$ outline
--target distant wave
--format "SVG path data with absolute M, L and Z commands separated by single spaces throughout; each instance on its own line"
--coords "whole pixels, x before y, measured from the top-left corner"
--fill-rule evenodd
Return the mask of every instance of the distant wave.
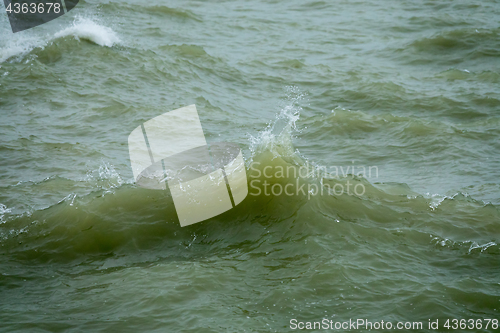
M 0 63 L 15 58 L 22 58 L 37 48 L 43 49 L 49 45 L 55 40 L 68 37 L 73 37 L 77 40 L 83 39 L 104 47 L 111 47 L 121 42 L 119 36 L 113 29 L 99 24 L 88 18 L 77 17 L 74 21 L 71 26 L 67 27 L 60 31 L 54 34 L 43 37 L 30 35 L 23 35 L 18 39 L 13 41 L 9 44 L 0 49 Z
M 491 30 L 468 28 L 464 29 L 459 29 L 443 32 L 433 36 L 419 39 L 409 44 L 414 47 L 419 51 L 426 52 L 446 52 L 460 50 L 468 50 L 475 49 L 482 50 L 486 48 L 491 48 L 496 49 L 500 41 L 498 29 Z
M 147 3 L 140 6 L 132 5 L 127 4 L 122 2 L 111 2 L 104 4 L 100 4 L 100 8 L 111 12 L 128 13 L 132 12 L 139 13 L 143 13 L 148 15 L 152 15 L 167 16 L 171 18 L 182 20 L 191 20 L 200 22 L 203 20 L 197 15 L 189 10 L 177 8 L 170 7 L 163 5 L 156 5 L 148 6 Z
M 160 5 L 156 5 L 156 6 L 147 7 L 143 7 L 146 12 L 157 14 L 164 14 L 169 16 L 176 17 L 184 19 L 191 19 L 197 21 L 201 21 L 200 17 L 199 17 L 193 13 L 191 11 L 178 9 Z

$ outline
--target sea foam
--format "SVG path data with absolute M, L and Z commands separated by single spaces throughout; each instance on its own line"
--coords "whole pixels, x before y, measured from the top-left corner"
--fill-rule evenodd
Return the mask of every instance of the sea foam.
M 105 26 L 100 25 L 87 18 L 79 18 L 74 21 L 72 26 L 66 28 L 59 32 L 54 35 L 55 38 L 59 38 L 63 37 L 72 36 L 78 39 L 82 38 L 90 41 L 101 46 L 111 47 L 116 44 L 120 42 L 118 35 L 110 28 Z
M 77 17 L 70 26 L 52 34 L 42 35 L 37 35 L 30 31 L 25 33 L 15 35 L 7 44 L 0 46 L 0 64 L 10 59 L 21 61 L 23 57 L 36 48 L 44 48 L 53 41 L 58 38 L 73 37 L 78 40 L 83 39 L 87 40 L 101 46 L 110 47 L 120 43 L 120 39 L 115 31 L 108 27 L 99 24 L 88 18 Z

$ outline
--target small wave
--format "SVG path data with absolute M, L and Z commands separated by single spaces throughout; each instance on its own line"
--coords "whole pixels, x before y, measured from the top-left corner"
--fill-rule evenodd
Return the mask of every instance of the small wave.
M 120 39 L 116 33 L 112 29 L 108 27 L 102 26 L 86 18 L 79 18 L 73 22 L 73 25 L 55 34 L 54 37 L 57 38 L 72 36 L 78 39 L 85 39 L 90 41 L 101 46 L 111 47 L 116 44 L 120 42 Z
M 160 5 L 155 5 L 157 6 L 146 7 L 144 8 L 147 12 L 155 14 L 162 14 L 174 17 L 185 19 L 191 19 L 197 21 L 201 21 L 201 20 L 197 15 L 192 12 L 188 10 L 183 10 Z
M 483 29 L 479 30 L 471 28 L 467 28 L 465 29 L 458 29 L 440 33 L 436 35 L 414 41 L 409 45 L 421 52 L 439 53 L 444 52 L 455 52 L 460 50 L 487 49 L 491 48 L 492 46 L 496 47 L 500 43 L 498 29 L 492 30 L 487 30 Z
M 419 16 L 414 16 L 409 18 L 408 22 L 413 26 L 425 27 L 428 28 L 429 26 L 434 27 L 439 29 L 445 27 L 453 27 L 466 26 L 470 24 L 467 21 L 453 15 L 445 13 L 437 13 L 431 16 L 427 15 Z
M 192 20 L 200 22 L 203 20 L 200 17 L 191 11 L 190 10 L 170 7 L 163 5 L 154 5 L 148 6 L 146 2 L 145 4 L 140 6 L 127 4 L 122 2 L 108 2 L 110 3 L 100 4 L 98 8 L 111 12 L 118 14 L 116 15 L 122 14 L 123 15 L 130 12 L 139 13 L 150 15 L 167 16 L 173 19 L 184 20 Z
M 471 242 L 471 244 L 468 252 L 471 253 L 474 251 L 478 251 L 478 249 L 481 253 L 485 251 L 489 248 L 493 246 L 497 246 L 498 245 L 494 242 L 489 242 L 485 244 L 479 244 L 476 242 Z
M 429 206 L 433 211 L 441 207 L 445 204 L 449 204 L 456 205 L 460 203 L 469 203 L 469 210 L 474 208 L 479 209 L 491 206 L 491 203 L 480 200 L 471 197 L 468 193 L 458 192 L 452 195 L 448 195 L 434 194 L 426 193 L 425 196 L 429 201 Z M 453 209 L 456 207 L 448 207 L 443 210 Z
M 203 47 L 195 45 L 181 44 L 183 45 L 165 45 L 160 47 L 160 50 L 164 50 L 181 56 L 188 57 L 203 57 L 205 56 L 210 57 Z
M 100 25 L 87 18 L 77 18 L 70 26 L 52 35 L 40 36 L 41 35 L 28 34 L 17 36 L 0 49 L 0 64 L 11 59 L 15 61 L 21 61 L 26 55 L 31 53 L 34 49 L 44 49 L 51 45 L 54 40 L 61 38 L 73 36 L 76 40 L 84 39 L 92 42 L 98 45 L 103 46 L 110 47 L 120 42 L 120 38 L 111 28 Z
M 462 70 L 454 68 L 447 70 L 436 75 L 437 78 L 443 78 L 449 80 L 464 80 L 468 79 L 472 76 L 471 75 L 470 71 L 466 70 L 467 69 Z
M 297 59 L 287 59 L 289 60 L 285 60 L 277 62 L 277 65 L 282 67 L 287 68 L 299 69 L 305 66 L 304 62 L 301 61 Z
M 447 238 L 442 238 L 437 236 L 433 237 L 431 243 L 434 243 L 434 245 L 455 250 L 462 250 L 467 249 L 467 254 L 482 253 L 498 254 L 499 249 L 498 244 L 492 241 L 481 244 L 475 241 L 470 240 L 466 241 L 455 241 L 451 239 Z

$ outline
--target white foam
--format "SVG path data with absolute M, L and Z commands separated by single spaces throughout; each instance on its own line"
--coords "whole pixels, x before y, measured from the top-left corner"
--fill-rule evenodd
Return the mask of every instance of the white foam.
M 474 250 L 479 249 L 481 253 L 488 249 L 489 247 L 498 245 L 494 242 L 489 242 L 485 244 L 481 245 L 476 242 L 471 242 L 471 245 L 468 251 L 470 255 L 470 253 Z
M 7 208 L 5 205 L 1 204 L 0 205 L 0 224 L 1 224 L 5 223 L 4 216 L 4 214 L 12 212 L 11 211 L 11 209 Z
M 69 36 L 72 36 L 78 39 L 80 38 L 89 40 L 101 46 L 111 47 L 115 44 L 121 42 L 118 36 L 111 28 L 104 26 L 100 25 L 87 18 L 77 18 L 73 23 L 73 25 L 55 34 L 54 37 L 57 38 Z
M 111 163 L 101 160 L 101 163 L 98 168 L 89 168 L 85 177 L 83 180 L 91 184 L 95 188 L 102 189 L 108 191 L 112 189 L 117 188 L 125 183 L 124 182 L 120 175 Z
M 12 34 L 10 40 L 0 47 L 0 64 L 14 57 L 21 58 L 37 47 L 43 48 L 54 39 L 71 36 L 77 39 L 85 39 L 101 46 L 110 47 L 116 44 L 120 43 L 120 39 L 116 33 L 110 28 L 99 24 L 88 18 L 77 17 L 71 25 L 54 34 L 40 35 L 30 31 L 18 34 Z
M 27 54 L 32 51 L 35 47 L 40 46 L 44 46 L 47 42 L 40 42 L 39 38 L 35 38 L 29 35 L 21 35 L 11 40 L 4 46 L 0 50 L 0 63 L 2 63 L 8 59 L 15 57 L 21 57 Z

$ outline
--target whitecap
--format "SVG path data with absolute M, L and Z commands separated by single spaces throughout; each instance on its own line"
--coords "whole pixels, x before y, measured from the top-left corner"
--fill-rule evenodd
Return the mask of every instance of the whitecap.
M 116 44 L 120 42 L 120 38 L 118 36 L 111 28 L 104 26 L 98 24 L 91 20 L 87 18 L 78 18 L 73 22 L 72 26 L 66 28 L 59 32 L 54 35 L 55 38 L 59 38 L 63 37 L 72 36 L 78 39 L 86 39 L 93 42 L 98 45 L 103 46 L 111 47 Z
M 116 32 L 112 29 L 106 26 L 101 25 L 88 18 L 81 17 L 77 17 L 69 27 L 64 28 L 54 34 L 41 35 L 30 31 L 23 34 L 14 35 L 10 41 L 0 46 L 0 64 L 12 58 L 20 62 L 24 56 L 36 48 L 44 48 L 55 39 L 74 36 L 77 40 L 86 39 L 100 46 L 111 47 L 121 41 Z

